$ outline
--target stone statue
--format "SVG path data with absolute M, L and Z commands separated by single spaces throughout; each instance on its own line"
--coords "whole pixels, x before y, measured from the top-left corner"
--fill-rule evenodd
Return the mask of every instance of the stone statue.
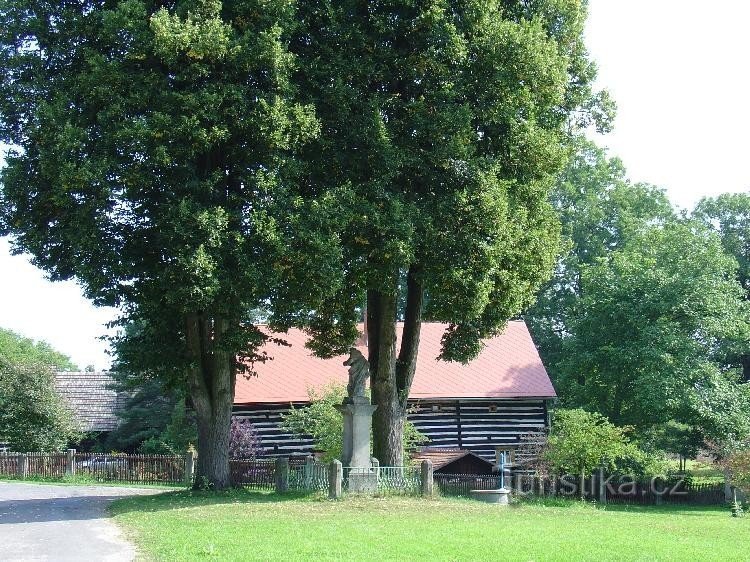
M 352 347 L 350 350 L 350 356 L 343 364 L 349 367 L 349 381 L 347 387 L 348 398 L 344 402 L 352 403 L 357 402 L 357 398 L 361 399 L 364 398 L 366 399 L 365 388 L 366 381 L 369 376 L 369 364 L 367 360 L 358 349 Z
M 349 367 L 349 381 L 347 387 L 347 397 L 337 408 L 342 414 L 343 427 L 342 434 L 342 462 L 345 467 L 363 469 L 353 475 L 349 473 L 349 491 L 375 491 L 377 487 L 377 475 L 371 470 L 370 441 L 372 422 L 372 416 L 377 407 L 371 404 L 366 395 L 365 385 L 369 374 L 369 365 L 367 360 L 359 350 L 351 347 L 349 358 L 342 364 Z

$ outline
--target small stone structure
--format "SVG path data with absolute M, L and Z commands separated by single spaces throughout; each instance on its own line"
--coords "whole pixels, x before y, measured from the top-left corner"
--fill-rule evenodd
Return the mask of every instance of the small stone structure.
M 488 503 L 508 506 L 510 502 L 510 496 L 511 490 L 505 486 L 506 474 L 506 463 L 507 457 L 505 452 L 499 452 L 497 462 L 496 468 L 499 474 L 499 485 L 497 489 L 487 490 L 471 490 L 470 494 L 472 498 Z
M 470 493 L 472 498 L 489 503 L 493 503 L 501 505 L 509 505 L 510 491 L 509 489 L 497 489 L 493 490 L 471 490 Z

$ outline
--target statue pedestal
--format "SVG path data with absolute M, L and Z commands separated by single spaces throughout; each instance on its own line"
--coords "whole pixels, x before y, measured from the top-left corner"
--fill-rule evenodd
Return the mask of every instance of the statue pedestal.
M 371 405 L 365 397 L 355 397 L 352 401 L 348 401 L 336 408 L 343 413 L 343 433 L 342 462 L 345 467 L 370 468 L 371 464 L 370 445 L 370 439 L 372 424 L 372 415 L 378 406 Z

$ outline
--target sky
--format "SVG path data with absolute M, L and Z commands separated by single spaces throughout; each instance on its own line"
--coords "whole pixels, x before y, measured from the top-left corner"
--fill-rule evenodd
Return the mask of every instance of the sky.
M 689 209 L 702 197 L 750 189 L 750 172 L 747 136 L 750 132 L 750 75 L 747 71 L 747 56 L 750 51 L 750 34 L 745 30 L 750 19 L 750 3 L 743 0 L 717 0 L 709 4 L 695 0 L 590 0 L 586 38 L 590 53 L 599 66 L 599 87 L 608 88 L 617 102 L 618 112 L 614 132 L 594 139 L 622 159 L 632 179 L 662 186 L 676 205 Z M 103 325 L 115 317 L 115 310 L 93 308 L 84 298 L 75 282 L 52 283 L 23 256 L 10 256 L 8 241 L 0 239 L 0 326 L 32 338 L 45 340 L 70 357 L 82 368 L 92 363 L 97 368 L 107 368 L 110 362 L 105 343 L 97 339 L 108 331 Z

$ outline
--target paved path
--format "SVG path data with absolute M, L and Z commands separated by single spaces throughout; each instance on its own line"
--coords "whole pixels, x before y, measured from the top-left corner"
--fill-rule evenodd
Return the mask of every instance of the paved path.
M 121 496 L 161 493 L 161 490 L 109 487 L 83 486 L 63 486 L 0 482 L 0 561 L 52 561 L 117 562 L 133 560 L 135 552 L 132 546 L 124 539 L 119 530 L 107 517 L 107 503 Z

